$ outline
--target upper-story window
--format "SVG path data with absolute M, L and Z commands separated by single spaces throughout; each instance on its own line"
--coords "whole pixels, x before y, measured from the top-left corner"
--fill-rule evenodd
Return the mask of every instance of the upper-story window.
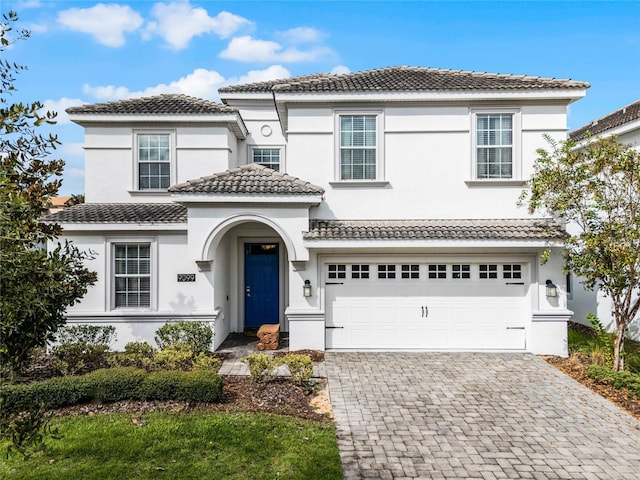
M 251 150 L 252 162 L 253 162 L 274 170 L 279 171 L 281 170 L 281 148 L 254 148 Z
M 473 168 L 475 180 L 507 180 L 518 179 L 520 174 L 519 164 L 518 143 L 519 116 L 517 110 L 509 111 L 478 111 L 473 113 L 474 157 L 474 164 Z
M 340 114 L 339 119 L 339 180 L 376 180 L 378 176 L 378 114 Z
M 168 133 L 138 133 L 137 138 L 138 183 L 139 190 L 149 190 L 166 189 L 170 186 L 171 180 L 171 135 Z

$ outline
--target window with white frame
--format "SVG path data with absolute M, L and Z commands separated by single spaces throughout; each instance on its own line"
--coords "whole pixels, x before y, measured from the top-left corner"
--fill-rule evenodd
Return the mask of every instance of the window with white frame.
M 369 279 L 369 265 L 365 264 L 355 264 L 351 266 L 351 273 L 353 279 Z
M 470 264 L 452 264 L 452 273 L 451 275 L 453 279 L 470 279 Z
M 341 114 L 338 121 L 339 127 L 339 180 L 376 180 L 378 169 L 378 114 Z
M 168 133 L 137 133 L 138 188 L 141 190 L 153 190 L 166 189 L 170 186 L 171 180 L 171 135 Z
M 252 162 L 262 165 L 266 167 L 277 171 L 281 170 L 281 148 L 252 148 L 251 152 L 252 158 Z
M 420 279 L 419 270 L 419 264 L 402 264 L 401 267 L 401 279 Z
M 394 265 L 378 265 L 378 279 L 395 279 L 396 277 L 396 266 Z
M 477 179 L 513 179 L 515 167 L 514 134 L 514 113 L 479 113 L 475 113 L 475 171 Z
M 114 243 L 113 248 L 113 265 L 114 289 L 113 304 L 114 308 L 151 308 L 151 243 Z

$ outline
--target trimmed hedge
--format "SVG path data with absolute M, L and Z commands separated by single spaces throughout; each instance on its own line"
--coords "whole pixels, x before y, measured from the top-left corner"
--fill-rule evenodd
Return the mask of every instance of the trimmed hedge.
M 98 370 L 82 376 L 72 376 L 55 378 L 30 384 L 8 385 L 0 387 L 0 409 L 7 413 L 19 412 L 35 409 L 41 404 L 50 409 L 95 401 L 113 402 L 123 400 L 175 400 L 197 402 L 218 402 L 222 396 L 222 380 L 220 376 L 210 371 L 195 371 L 191 372 L 171 371 L 148 374 L 143 370 L 131 367 L 122 367 Z
M 161 371 L 152 373 L 147 376 L 142 383 L 139 390 L 141 398 L 147 400 L 174 400 L 200 402 L 216 402 L 220 400 L 222 396 L 222 380 L 220 376 L 209 371 L 196 371 L 187 372 L 179 371 Z

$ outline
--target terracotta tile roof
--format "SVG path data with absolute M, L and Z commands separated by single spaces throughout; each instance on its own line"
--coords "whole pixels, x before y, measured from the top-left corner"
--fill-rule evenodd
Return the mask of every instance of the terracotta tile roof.
M 296 195 L 320 195 L 325 192 L 322 188 L 311 184 L 298 178 L 270 169 L 258 164 L 249 164 L 235 168 L 173 186 L 168 191 L 175 193 L 202 193 L 235 194 Z
M 586 138 L 588 134 L 595 136 L 607 132 L 607 131 L 631 122 L 640 118 L 640 99 L 628 105 L 621 108 L 599 119 L 593 121 L 569 133 L 569 138 L 576 142 L 578 142 Z
M 189 115 L 204 115 L 226 113 L 237 113 L 237 109 L 221 104 L 198 98 L 180 94 L 163 94 L 155 96 L 129 99 L 104 103 L 91 104 L 67 108 L 66 112 L 70 114 L 94 114 L 117 115 L 136 115 L 159 114 L 174 115 L 178 114 Z
M 545 78 L 533 76 L 514 75 L 431 68 L 401 66 L 377 69 L 338 75 L 324 73 L 220 88 L 220 93 L 265 93 L 273 91 L 278 92 L 351 92 L 374 91 L 386 92 L 401 91 L 436 91 L 513 90 L 583 89 L 590 87 L 588 83 L 566 79 Z
M 311 220 L 310 225 L 310 231 L 303 234 L 305 240 L 541 240 L 564 239 L 567 235 L 564 229 L 551 219 L 482 219 L 480 220 Z
M 150 204 L 130 204 L 110 203 L 106 204 L 100 203 L 93 204 L 88 203 L 75 205 L 53 214 L 44 217 L 45 221 L 64 223 L 92 223 L 109 224 L 114 223 L 118 224 L 125 223 L 145 224 L 166 223 L 187 223 L 187 209 L 183 205 L 158 203 Z

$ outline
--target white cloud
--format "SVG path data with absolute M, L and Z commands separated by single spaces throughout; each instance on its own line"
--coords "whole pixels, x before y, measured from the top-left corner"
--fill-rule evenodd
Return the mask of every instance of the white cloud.
M 284 40 L 291 43 L 316 43 L 322 40 L 325 36 L 325 34 L 314 28 L 308 27 L 296 27 L 283 32 L 278 32 L 278 36 Z
M 82 143 L 70 142 L 66 142 L 61 145 L 57 150 L 63 155 L 84 155 L 84 144 Z M 65 169 L 65 174 L 69 174 L 68 173 Z
M 57 112 L 56 123 L 60 125 L 71 123 L 65 111 L 69 107 L 82 105 L 87 102 L 81 100 L 76 98 L 71 98 L 63 97 L 57 100 L 48 99 L 43 102 L 44 107 L 41 112 L 52 111 Z
M 65 178 L 84 178 L 84 169 L 75 167 L 70 167 L 72 168 L 65 168 L 64 170 L 64 174 Z
M 24 10 L 34 8 L 38 8 L 42 6 L 41 1 L 39 0 L 24 0 L 16 3 L 12 9 L 15 11 L 20 12 Z
M 290 73 L 287 69 L 279 65 L 274 65 L 262 70 L 253 70 L 242 76 L 238 77 L 225 78 L 215 70 L 197 69 L 183 77 L 167 84 L 160 84 L 141 90 L 133 91 L 123 86 L 99 86 L 93 87 L 87 84 L 82 87 L 84 93 L 102 101 L 106 101 L 157 95 L 164 93 L 178 93 L 216 101 L 219 101 L 218 89 L 223 86 L 232 84 L 256 82 L 289 77 Z
M 78 31 L 92 35 L 101 44 L 112 47 L 122 47 L 125 43 L 124 34 L 135 31 L 143 25 L 142 17 L 128 6 L 113 4 L 98 4 L 90 8 L 73 8 L 59 12 L 57 21 L 71 30 Z
M 342 74 L 346 74 L 351 72 L 351 70 L 346 66 L 342 65 L 338 65 L 333 68 L 330 73 L 339 75 Z
M 231 77 L 224 82 L 225 85 L 230 85 L 261 82 L 290 77 L 291 75 L 289 70 L 280 65 L 273 65 L 263 70 L 254 70 L 250 71 L 246 74 L 239 77 Z
M 193 37 L 207 33 L 213 32 L 223 39 L 228 37 L 241 28 L 253 24 L 249 20 L 225 11 L 221 12 L 214 17 L 210 17 L 208 13 L 204 8 L 191 6 L 189 2 L 157 3 L 152 7 L 151 15 L 157 20 L 149 23 L 145 31 L 145 38 L 149 38 L 154 35 L 160 36 L 168 43 L 170 47 L 178 50 L 186 48 Z
M 47 31 L 47 26 L 43 24 L 33 23 L 34 22 L 30 22 L 25 24 L 24 28 L 32 33 L 42 33 Z
M 294 47 L 284 49 L 279 43 L 272 41 L 254 39 L 250 36 L 241 36 L 232 39 L 226 49 L 218 55 L 222 58 L 244 62 L 258 62 L 273 63 L 278 62 L 287 63 L 316 61 L 333 53 L 329 48 L 323 47 L 315 47 L 306 51 L 302 51 Z

